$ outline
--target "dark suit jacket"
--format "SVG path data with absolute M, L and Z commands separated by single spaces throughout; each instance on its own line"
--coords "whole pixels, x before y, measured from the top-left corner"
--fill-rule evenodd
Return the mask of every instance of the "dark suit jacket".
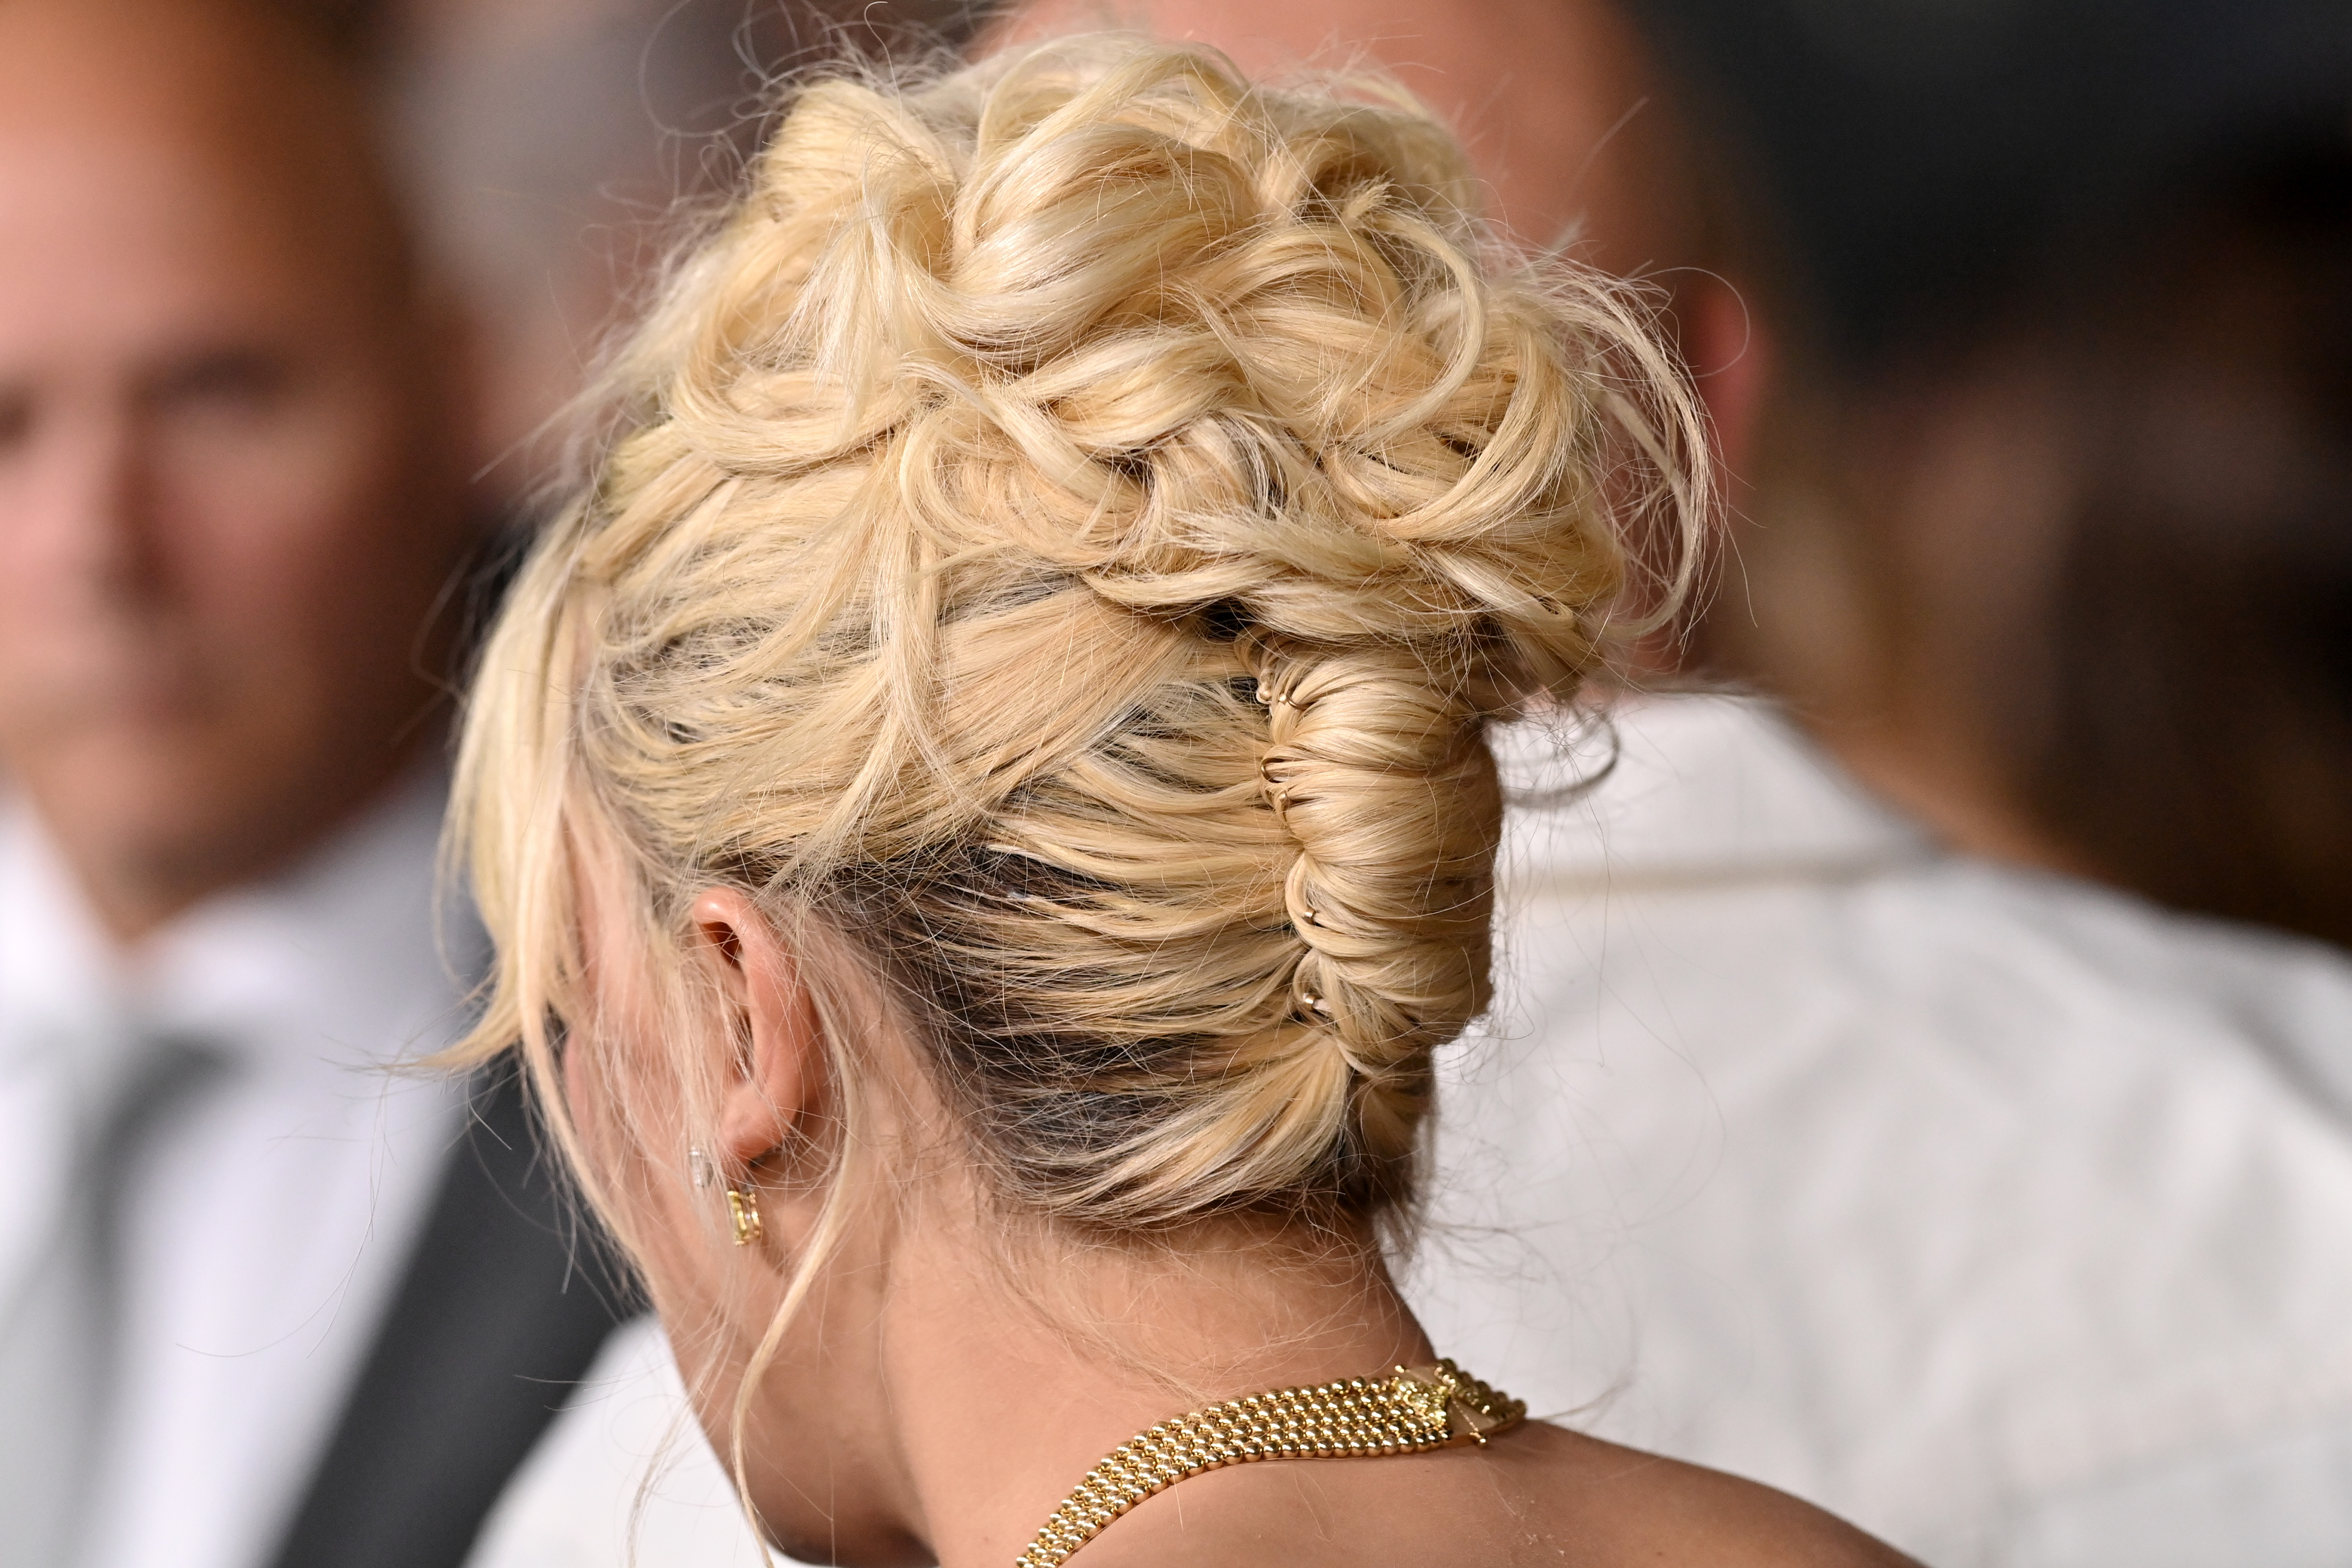
M 475 1085 L 472 1112 L 383 1325 L 276 1560 L 278 1568 L 458 1568 L 499 1496 L 618 1321 L 643 1310 L 610 1250 L 561 1181 L 518 1074 L 510 1064 L 486 1073 Z

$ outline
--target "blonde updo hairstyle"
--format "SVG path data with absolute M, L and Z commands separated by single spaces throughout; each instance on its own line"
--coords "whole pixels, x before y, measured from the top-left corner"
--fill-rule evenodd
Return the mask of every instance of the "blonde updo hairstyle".
M 1475 223 L 1474 184 L 1455 142 L 1429 115 L 1377 81 L 1253 87 L 1213 52 L 1112 36 L 1053 43 L 896 88 L 845 77 L 802 85 L 726 220 L 684 260 L 613 373 L 620 414 L 592 484 L 538 542 L 485 655 L 464 738 L 455 830 L 498 953 L 476 1054 L 520 1042 L 562 1133 L 554 1051 L 601 1049 L 578 937 L 584 844 L 657 989 L 686 997 L 692 899 L 712 886 L 742 889 L 783 933 L 843 956 L 887 996 L 991 1194 L 1011 1212 L 1115 1236 L 1241 1210 L 1373 1217 L 1410 1200 L 1433 1053 L 1486 1006 L 1501 790 L 1485 736 L 1495 721 L 1569 699 L 1631 614 L 1629 538 L 1693 528 L 1704 453 L 1695 407 L 1627 297 L 1572 265 L 1506 258 Z M 816 963 L 803 976 L 824 1019 L 845 1121 L 857 1121 L 870 1029 Z M 684 1175 L 688 1129 L 646 1125 L 648 1160 Z M 686 1101 L 709 1115 L 716 1084 L 685 1084 Z M 677 1037 L 680 1078 L 710 1051 Z

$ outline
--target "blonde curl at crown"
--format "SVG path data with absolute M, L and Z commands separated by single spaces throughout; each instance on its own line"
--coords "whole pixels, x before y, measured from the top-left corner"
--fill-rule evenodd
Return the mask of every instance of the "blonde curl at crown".
M 486 654 L 464 741 L 456 833 L 499 952 L 478 1052 L 520 1041 L 545 1075 L 552 1026 L 583 1022 L 576 845 L 601 835 L 648 943 L 683 944 L 691 898 L 714 884 L 747 889 L 783 929 L 826 931 L 886 985 L 993 1193 L 1048 1218 L 1128 1231 L 1243 1208 L 1373 1214 L 1411 1197 L 1433 1055 L 1487 1005 L 1492 879 L 1503 802 L 1485 734 L 1495 721 L 1571 698 L 1609 643 L 1673 595 L 1706 487 L 1698 416 L 1637 308 L 1574 266 L 1508 258 L 1483 237 L 1463 155 L 1435 121 L 1378 82 L 1253 87 L 1213 52 L 1109 37 L 1058 42 L 899 88 L 835 78 L 800 89 L 727 220 L 684 262 L 614 371 L 622 419 L 592 485 L 538 545 Z M 1630 539 L 1682 538 L 1660 593 Z

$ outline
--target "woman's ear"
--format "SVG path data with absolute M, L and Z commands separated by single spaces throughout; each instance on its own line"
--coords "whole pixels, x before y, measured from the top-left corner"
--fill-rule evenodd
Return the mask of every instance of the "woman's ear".
M 719 982 L 740 1049 L 720 1098 L 717 1140 L 721 1164 L 737 1169 L 751 1165 L 778 1148 L 815 1109 L 814 1099 L 824 1079 L 821 1027 L 800 978 L 796 957 L 751 900 L 735 889 L 714 889 L 700 894 L 691 909 L 694 931 Z
M 1693 279 L 1677 301 L 1684 351 L 1698 395 L 1706 405 L 1727 478 L 1736 483 L 1751 463 L 1759 416 L 1776 369 L 1776 346 L 1769 322 L 1732 281 L 1708 273 Z

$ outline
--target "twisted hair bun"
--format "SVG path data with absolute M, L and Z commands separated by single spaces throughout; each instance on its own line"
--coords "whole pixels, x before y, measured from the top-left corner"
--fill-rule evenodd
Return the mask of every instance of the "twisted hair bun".
M 723 879 L 843 928 L 902 989 L 945 1089 L 1004 1194 L 1063 1218 L 1131 1228 L 1229 1207 L 1333 1203 L 1361 1211 L 1408 1196 L 1432 1052 L 1485 1006 L 1499 795 L 1484 726 L 1534 697 L 1570 695 L 1624 602 L 1629 518 L 1688 514 L 1695 416 L 1671 369 L 1616 294 L 1574 268 L 1506 268 L 1483 252 L 1462 154 L 1441 126 L 1382 88 L 1253 88 L 1211 52 L 1109 37 L 1050 45 L 900 91 L 836 79 L 800 94 L 725 227 L 688 262 L 618 371 L 632 412 L 591 493 L 541 547 L 493 647 L 468 732 L 464 783 L 482 897 L 502 954 L 488 1037 L 514 1037 L 562 991 L 560 855 L 527 848 L 562 829 L 551 801 L 585 795 L 628 841 L 648 917 L 676 925 L 692 891 Z

